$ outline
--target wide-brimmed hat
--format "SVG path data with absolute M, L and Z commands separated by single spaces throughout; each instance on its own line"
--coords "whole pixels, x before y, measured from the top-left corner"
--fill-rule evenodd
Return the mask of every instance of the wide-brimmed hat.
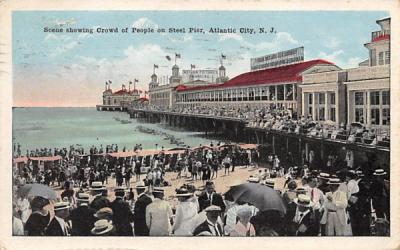
M 328 180 L 330 178 L 330 174 L 322 172 L 320 174 L 319 172 L 318 178 Z
M 253 183 L 259 183 L 260 181 L 258 177 L 249 177 L 248 180 L 248 182 Z
M 178 188 L 180 189 L 176 189 L 176 193 L 178 193 L 174 196 L 179 197 L 188 197 L 193 195 L 193 193 L 191 193 L 185 188 Z
M 88 202 L 90 198 L 90 195 L 86 193 L 79 193 L 77 198 L 76 200 L 80 202 Z
M 295 204 L 297 204 L 299 206 L 307 207 L 311 207 L 313 206 L 313 202 L 312 202 L 310 197 L 307 195 L 303 194 L 299 194 L 297 198 L 294 199 Z
M 105 186 L 103 186 L 102 182 L 94 181 L 96 182 L 92 182 L 92 184 L 90 188 L 91 191 L 101 191 L 105 189 Z
M 244 218 L 251 217 L 253 214 L 253 210 L 251 206 L 250 208 L 250 206 L 246 204 L 246 205 L 241 206 L 238 210 L 237 212 L 237 216 L 240 218 Z
M 269 187 L 274 188 L 275 184 L 275 180 L 273 179 L 267 179 L 264 181 L 264 185 L 268 186 Z
M 379 176 L 387 174 L 383 169 L 375 169 L 373 175 L 378 176 Z
M 328 182 L 326 183 L 329 185 L 340 185 L 340 183 L 341 183 L 339 178 L 330 178 Z
M 113 212 L 111 208 L 107 207 L 104 207 L 100 209 L 94 214 L 94 217 L 101 219 L 111 217 L 113 214 Z
M 109 232 L 113 229 L 113 226 L 111 222 L 105 219 L 100 219 L 94 223 L 94 227 L 91 231 L 92 234 L 95 235 L 102 235 Z
M 65 209 L 69 209 L 70 207 L 70 206 L 69 202 L 67 202 L 61 201 L 63 202 L 58 202 L 54 204 L 54 210 L 57 211 Z
M 158 187 L 154 187 L 153 191 L 151 192 L 155 193 L 164 194 L 165 191 L 164 188 Z
M 207 209 L 206 207 L 204 211 L 207 212 L 220 212 L 221 210 L 221 208 L 220 207 L 215 205 L 210 205 L 212 206 L 208 206 Z

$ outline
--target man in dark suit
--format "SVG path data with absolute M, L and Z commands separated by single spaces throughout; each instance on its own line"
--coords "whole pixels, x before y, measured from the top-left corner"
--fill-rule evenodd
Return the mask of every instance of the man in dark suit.
M 382 169 L 376 169 L 373 174 L 375 178 L 374 179 L 371 184 L 370 189 L 370 194 L 372 198 L 372 203 L 374 210 L 375 208 L 376 217 L 379 218 L 386 218 L 389 222 L 390 220 L 389 197 L 389 191 L 385 185 L 384 182 L 384 177 L 387 173 Z
M 65 220 L 69 217 L 69 203 L 67 202 L 59 202 L 54 205 L 55 216 L 54 217 L 51 221 L 46 230 L 45 233 L 46 236 L 69 236 L 70 234 L 70 228 L 68 224 Z
M 199 196 L 198 200 L 200 208 L 200 212 L 206 208 L 211 205 L 215 205 L 220 207 L 222 212 L 224 212 L 226 207 L 226 206 L 221 195 L 215 192 L 215 187 L 213 182 L 207 180 L 206 185 L 206 189 L 204 193 Z
M 302 194 L 300 194 L 294 201 L 298 207 L 294 210 L 288 210 L 288 213 L 286 215 L 285 222 L 287 223 L 286 228 L 286 236 L 317 236 L 319 231 L 319 224 L 317 219 L 312 208 L 312 204 L 313 205 L 309 196 Z
M 96 219 L 94 216 L 95 212 L 96 211 L 88 206 L 89 202 L 89 194 L 83 193 L 79 193 L 77 200 L 77 208 L 73 209 L 70 213 L 70 217 L 72 225 L 71 234 L 73 236 L 91 236 L 91 230 L 94 226 Z
M 222 227 L 218 222 L 218 216 L 219 218 L 221 212 L 221 208 L 220 207 L 215 205 L 211 205 L 205 209 L 206 214 L 207 218 L 203 223 L 196 227 L 193 233 L 194 236 L 223 236 L 224 232 Z
M 125 192 L 123 188 L 116 188 L 115 191 L 115 201 L 111 202 L 110 206 L 113 211 L 113 225 L 115 226 L 116 230 L 116 235 L 121 236 L 133 236 L 133 228 L 132 230 L 131 222 L 133 222 L 133 215 L 129 206 L 128 203 L 123 200 L 123 198 L 125 194 Z
M 146 223 L 146 207 L 153 201 L 150 197 L 145 194 L 145 191 L 146 187 L 143 182 L 139 182 L 136 187 L 137 193 L 138 193 L 138 197 L 136 203 L 135 203 L 133 219 L 134 221 L 134 230 L 135 236 L 148 236 L 149 234 L 149 230 Z

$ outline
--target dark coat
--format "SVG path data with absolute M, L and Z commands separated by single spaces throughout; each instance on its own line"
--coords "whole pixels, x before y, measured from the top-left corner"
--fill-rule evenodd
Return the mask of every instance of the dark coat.
M 146 223 L 146 207 L 152 202 L 151 198 L 144 194 L 140 196 L 139 196 L 135 204 L 134 211 L 134 217 L 133 215 L 134 223 L 134 231 L 136 236 L 148 236 L 149 234 L 149 230 Z
M 132 227 L 130 223 L 133 222 L 133 215 L 131 210 L 127 202 L 123 201 L 122 197 L 118 197 L 112 202 L 111 202 L 110 206 L 113 211 L 113 224 L 115 225 L 116 229 L 116 234 L 119 236 L 133 236 L 133 232 Z
M 296 210 L 291 209 L 293 210 L 289 210 L 286 216 L 285 220 L 287 224 L 286 227 L 286 235 L 289 236 L 317 236 L 319 232 L 319 223 L 312 209 L 310 209 L 310 212 L 306 215 L 304 216 L 302 220 L 298 223 L 293 222 L 293 220 L 295 216 Z M 298 230 L 301 225 L 304 225 L 306 228 L 305 232 L 301 232 L 299 231 Z
M 198 235 L 203 232 L 208 232 L 212 235 L 215 236 L 217 235 L 212 234 L 212 233 L 209 227 L 207 220 L 205 220 L 205 221 L 195 228 L 194 232 L 193 233 L 194 236 Z M 222 228 L 218 223 L 217 225 L 218 229 L 222 237 L 223 233 Z
M 226 206 L 221 195 L 215 192 L 212 193 L 212 204 L 211 203 L 207 196 L 206 191 L 199 196 L 198 200 L 200 208 L 200 211 L 204 210 L 206 208 L 211 205 L 214 205 L 218 206 L 220 207 L 222 212 L 224 212 L 226 207 Z
M 28 233 L 28 236 L 44 236 L 45 234 L 45 230 L 49 222 L 50 218 L 50 214 L 46 215 L 48 216 L 43 216 L 37 213 L 32 213 L 29 217 L 25 225 L 25 229 Z
M 110 207 L 110 202 L 107 197 L 101 196 L 96 196 L 93 200 L 90 205 L 91 208 L 97 211 L 102 208 L 106 207 Z
M 80 206 L 70 211 L 70 216 L 72 224 L 72 236 L 91 236 L 91 230 L 94 226 L 94 223 L 96 220 L 95 216 L 94 218 L 95 210 L 86 206 Z
M 66 235 L 62 229 L 61 225 L 60 224 L 56 218 L 53 218 L 53 219 L 50 223 L 45 232 L 45 235 L 48 236 L 66 236 Z

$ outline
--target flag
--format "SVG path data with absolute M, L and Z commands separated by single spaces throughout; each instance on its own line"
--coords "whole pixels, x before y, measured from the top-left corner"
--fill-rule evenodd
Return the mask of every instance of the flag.
M 167 55 L 166 58 L 168 61 L 171 61 L 171 57 Z
M 134 79 L 134 82 L 138 82 L 138 80 L 136 79 Z
M 195 65 L 191 64 L 191 69 L 194 69 L 195 67 Z
M 176 59 L 177 58 L 181 58 L 181 55 L 176 53 L 175 54 Z
M 125 89 L 125 85 L 123 83 L 122 85 L 122 89 Z
M 110 83 L 112 83 L 110 79 L 109 82 Z
M 226 55 L 221 54 L 221 58 L 224 59 L 226 59 Z
M 154 64 L 154 68 L 159 68 L 157 67 L 159 66 Z

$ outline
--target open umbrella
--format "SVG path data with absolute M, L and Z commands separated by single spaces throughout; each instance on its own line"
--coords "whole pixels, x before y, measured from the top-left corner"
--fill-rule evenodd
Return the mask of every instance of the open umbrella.
M 55 200 L 57 199 L 57 195 L 55 191 L 50 187 L 46 185 L 35 183 L 33 184 L 27 184 L 19 188 L 18 193 L 23 197 L 28 197 L 26 198 L 38 196 L 51 200 Z
M 281 197 L 277 192 L 277 191 L 267 186 L 256 183 L 246 183 L 232 187 L 224 195 L 232 197 L 235 202 L 246 202 L 251 204 L 258 208 L 260 211 L 275 210 L 279 211 L 284 214 L 286 213 L 286 208 Z

